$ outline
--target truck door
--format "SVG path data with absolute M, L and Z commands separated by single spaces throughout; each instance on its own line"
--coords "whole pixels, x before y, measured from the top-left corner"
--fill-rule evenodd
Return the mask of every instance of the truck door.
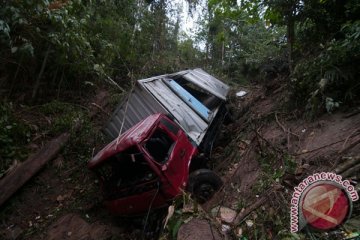
M 163 193 L 171 198 L 181 193 L 180 189 L 184 188 L 187 182 L 189 173 L 189 166 L 192 158 L 196 151 L 196 147 L 193 146 L 184 132 L 173 122 L 166 118 L 163 118 L 151 136 L 145 144 L 145 147 L 151 157 L 160 168 L 164 178 L 163 187 Z

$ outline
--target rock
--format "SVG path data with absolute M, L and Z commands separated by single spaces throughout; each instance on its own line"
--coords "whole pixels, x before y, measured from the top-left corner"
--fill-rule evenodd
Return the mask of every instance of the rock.
M 203 240 L 207 239 L 220 240 L 222 239 L 221 235 L 217 229 L 210 225 L 208 221 L 203 219 L 193 219 L 187 223 L 182 225 L 179 230 L 177 236 L 177 240 Z
M 229 208 L 225 207 L 221 206 L 223 207 L 220 207 L 220 217 L 222 221 L 228 223 L 232 223 L 235 218 L 237 214 L 236 211 L 233 210 Z
M 227 207 L 221 206 L 217 206 L 211 210 L 211 215 L 214 217 L 220 217 L 221 221 L 227 223 L 232 223 L 235 218 L 237 214 L 236 211 L 233 210 Z
M 221 231 L 226 234 L 226 233 L 230 232 L 231 228 L 230 226 L 226 224 L 222 224 L 221 227 Z
M 251 220 L 247 220 L 245 221 L 247 226 L 250 228 L 254 225 L 254 222 Z
M 63 239 L 74 240 L 91 240 L 104 239 L 108 239 L 112 237 L 112 233 L 110 228 L 104 225 L 97 223 L 89 224 L 79 216 L 75 214 L 67 214 L 59 219 L 53 224 L 49 228 L 46 239 L 51 240 L 59 240 Z
M 240 90 L 242 91 L 238 91 L 236 94 L 237 97 L 242 97 L 246 95 L 248 93 L 246 91 Z
M 243 233 L 243 231 L 241 227 L 237 227 L 235 231 L 236 238 L 237 237 L 239 238 L 242 237 Z

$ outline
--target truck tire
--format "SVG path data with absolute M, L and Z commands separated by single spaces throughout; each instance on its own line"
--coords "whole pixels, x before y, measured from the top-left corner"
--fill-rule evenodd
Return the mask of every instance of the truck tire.
M 212 171 L 208 169 L 200 169 L 195 171 L 190 174 L 187 189 L 199 203 L 203 203 L 207 201 L 213 196 L 215 192 L 219 190 L 223 183 L 222 182 L 221 178 Z

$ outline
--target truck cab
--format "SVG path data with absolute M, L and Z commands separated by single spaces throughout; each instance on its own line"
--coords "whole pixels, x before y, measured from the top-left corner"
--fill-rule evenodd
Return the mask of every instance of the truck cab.
M 149 203 L 152 202 L 152 208 L 158 208 L 164 206 L 170 201 L 180 194 L 187 185 L 189 176 L 189 167 L 194 157 L 198 152 L 196 146 L 192 144 L 185 133 L 180 127 L 164 114 L 155 114 L 148 117 L 130 129 L 99 152 L 89 163 L 89 168 L 95 171 L 100 180 L 105 206 L 113 213 L 117 215 L 129 215 L 140 214 L 147 211 L 149 207 Z

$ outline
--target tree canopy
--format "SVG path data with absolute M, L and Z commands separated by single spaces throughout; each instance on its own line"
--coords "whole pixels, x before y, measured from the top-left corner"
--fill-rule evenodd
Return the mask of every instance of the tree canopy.
M 124 1 L 104 0 L 91 1 L 73 0 L 64 0 L 8 1 L 2 0 L 0 12 L 0 48 L 1 74 L 0 83 L 6 96 L 11 96 L 20 92 L 26 92 L 26 99 L 36 100 L 48 96 L 60 96 L 68 90 L 81 89 L 96 81 L 105 81 L 125 87 L 130 85 L 129 80 L 133 78 L 175 71 L 191 67 L 202 67 L 238 82 L 253 80 L 268 80 L 269 74 L 288 76 L 295 102 L 300 106 L 306 103 L 318 102 L 326 104 L 326 99 L 331 99 L 336 102 L 349 103 L 358 98 L 359 84 L 355 82 L 358 75 L 357 66 L 359 62 L 359 2 L 355 0 L 344 1 L 338 0 L 303 1 L 295 0 L 230 0 L 186 1 L 189 7 L 186 11 L 202 13 L 194 36 L 190 37 L 182 32 L 181 5 L 165 0 L 128 0 Z M 323 90 L 319 89 L 320 80 L 326 83 Z

